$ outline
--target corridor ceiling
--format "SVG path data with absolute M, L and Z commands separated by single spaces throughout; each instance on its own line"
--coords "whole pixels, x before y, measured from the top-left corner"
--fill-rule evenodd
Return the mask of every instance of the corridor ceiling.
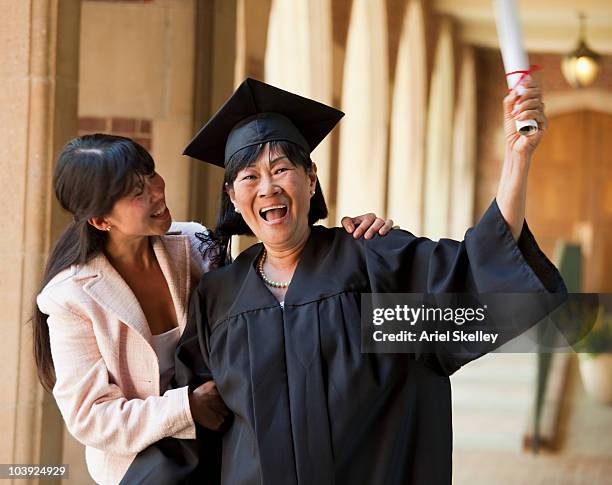
M 519 0 L 519 12 L 527 49 L 534 52 L 546 52 L 565 53 L 574 49 L 577 43 L 579 26 L 578 13 L 584 13 L 586 17 L 586 36 L 588 45 L 601 54 L 612 55 L 612 0 Z M 434 0 L 434 9 L 441 14 L 446 14 L 452 17 L 458 22 L 461 36 L 467 43 L 479 46 L 498 47 L 498 45 L 491 0 Z

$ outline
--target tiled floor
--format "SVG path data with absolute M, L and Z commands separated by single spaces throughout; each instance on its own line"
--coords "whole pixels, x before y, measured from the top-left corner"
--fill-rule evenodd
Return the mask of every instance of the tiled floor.
M 454 474 L 453 485 L 589 485 L 612 485 L 612 459 L 608 457 L 574 456 L 570 458 L 563 456 L 548 456 L 542 455 L 536 456 L 504 452 L 497 452 L 455 451 L 454 456 Z
M 561 430 L 560 449 L 554 453 L 541 454 L 536 456 L 493 442 L 479 447 L 476 438 L 470 442 L 465 437 L 457 436 L 454 456 L 454 485 L 612 485 L 612 407 L 599 404 L 586 395 L 580 379 L 577 363 L 574 361 L 571 366 L 566 390 L 567 396 L 561 414 Z M 469 414 L 462 413 L 463 425 L 454 431 L 467 433 L 470 428 Z M 476 425 L 478 420 L 474 420 L 472 424 Z

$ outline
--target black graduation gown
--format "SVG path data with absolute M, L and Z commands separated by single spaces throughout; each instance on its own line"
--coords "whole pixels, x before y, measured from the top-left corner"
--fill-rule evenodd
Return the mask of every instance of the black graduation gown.
M 521 292 L 566 292 L 564 283 L 554 266 L 539 249 L 526 223 L 516 243 L 494 201 L 478 224 L 467 232 L 463 243 L 445 239 L 434 242 L 397 229 L 383 238 L 354 240 L 344 229 L 313 228 L 287 292 L 283 309 L 258 276 L 255 266 L 263 247 L 260 243 L 243 252 L 231 265 L 204 275 L 192 299 L 189 323 L 180 347 L 192 357 L 200 351 L 203 367 L 209 369 L 225 402 L 234 414 L 233 422 L 223 437 L 221 483 L 229 485 L 323 485 L 334 484 L 395 485 L 418 484 L 431 485 L 451 483 L 452 449 L 451 402 L 449 375 L 474 356 L 449 355 L 365 354 L 360 351 L 360 293 Z

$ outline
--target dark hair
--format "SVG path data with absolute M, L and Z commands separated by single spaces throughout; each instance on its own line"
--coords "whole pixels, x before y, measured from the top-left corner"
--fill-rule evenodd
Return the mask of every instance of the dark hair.
M 103 134 L 94 134 L 75 138 L 64 147 L 58 158 L 53 177 L 53 185 L 56 197 L 63 208 L 73 215 L 73 220 L 60 236 L 53 249 L 47 263 L 41 285 L 41 291 L 53 277 L 63 270 L 74 264 L 83 264 L 102 251 L 107 239 L 107 232 L 98 230 L 87 222 L 89 218 L 102 217 L 111 212 L 116 201 L 128 194 L 141 182 L 143 177 L 154 172 L 155 164 L 149 153 L 141 146 L 129 138 Z M 47 317 L 35 306 L 33 321 L 33 335 L 34 353 L 39 379 L 45 389 L 51 391 L 55 383 L 55 376 L 50 347 Z
M 232 235 L 253 235 L 251 230 L 239 213 L 235 212 L 234 207 L 226 190 L 227 186 L 232 185 L 240 171 L 255 162 L 268 144 L 269 153 L 281 153 L 287 156 L 293 165 L 303 167 L 308 174 L 312 168 L 312 161 L 308 152 L 296 144 L 288 141 L 273 141 L 267 143 L 250 146 L 236 152 L 226 163 L 223 185 L 221 189 L 220 206 L 217 219 L 216 228 L 208 234 L 200 233 L 195 235 L 202 241 L 201 250 L 204 257 L 211 259 L 213 264 L 221 267 L 229 258 L 229 243 Z M 310 200 L 310 208 L 308 216 L 308 224 L 311 226 L 328 215 L 327 206 L 318 180 L 317 179 L 315 193 Z

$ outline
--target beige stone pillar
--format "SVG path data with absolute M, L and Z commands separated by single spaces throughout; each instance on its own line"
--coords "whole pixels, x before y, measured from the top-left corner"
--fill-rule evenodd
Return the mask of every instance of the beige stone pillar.
M 425 131 L 427 116 L 427 73 L 424 17 L 421 1 L 412 0 L 406 12 L 399 44 L 393 96 L 390 131 L 390 145 L 387 205 L 388 216 L 403 228 L 419 235 L 422 231 L 423 205 L 423 190 L 425 157 Z
M 215 0 L 208 2 L 196 2 L 196 32 L 194 110 L 193 135 L 197 132 L 203 125 L 218 109 L 232 92 L 234 87 L 234 79 L 236 40 L 236 0 Z M 215 224 L 219 202 L 219 193 L 223 179 L 223 169 L 195 160 L 192 163 L 190 217 L 212 228 Z
M 267 36 L 272 0 L 236 0 L 236 46 L 235 69 L 235 83 L 237 87 L 246 77 L 253 77 L 263 81 L 265 76 L 265 57 L 267 42 Z
M 272 0 L 236 0 L 235 50 L 234 86 L 239 85 L 247 76 L 265 81 L 265 62 L 269 21 Z M 235 256 L 256 242 L 256 238 L 248 237 L 234 237 L 232 244 L 232 254 Z M 215 188 L 215 194 L 219 194 L 219 189 Z
M 265 81 L 276 86 L 316 100 L 326 104 L 332 103 L 332 36 L 330 0 L 273 0 L 271 9 L 265 63 Z M 312 153 L 312 160 L 317 164 L 319 181 L 326 199 L 329 195 L 331 167 L 331 137 L 328 136 Z
M 332 48 L 331 52 L 332 62 L 332 106 L 342 107 L 342 96 L 344 80 L 344 69 L 348 36 L 353 0 L 332 0 L 331 5 L 332 35 Z M 340 148 L 340 130 L 338 126 L 330 135 L 330 183 L 327 189 L 326 198 L 329 215 L 328 220 L 333 222 L 337 221 L 336 213 L 338 193 L 339 154 Z
M 441 21 L 430 88 L 426 140 L 426 154 L 424 206 L 424 231 L 426 236 L 435 239 L 448 236 L 449 221 L 450 187 L 452 171 L 451 165 L 453 130 L 454 94 L 454 64 L 452 30 L 452 25 L 450 19 L 446 18 Z
M 474 47 L 464 46 L 461 55 L 461 71 L 459 80 L 458 95 L 454 120 L 452 170 L 451 191 L 449 213 L 449 237 L 459 240 L 463 239 L 465 232 L 473 223 L 475 192 L 476 166 L 476 127 L 477 123 L 476 106 L 476 75 L 475 70 Z
M 0 403 L 0 463 L 44 463 L 61 461 L 62 445 L 62 423 L 52 399 L 38 384 L 32 354 L 31 327 L 25 323 L 31 317 L 33 298 L 37 291 L 50 243 L 65 220 L 54 203 L 50 183 L 54 158 L 63 144 L 76 134 L 80 2 L 76 0 L 0 0 L 0 106 L 0 157 L 4 168 L 0 175 L 3 189 L 0 193 L 2 237 L 0 241 L 2 260 L 0 267 L 0 297 L 3 310 L 0 325 L 0 352 L 3 358 L 0 380 L 4 385 Z
M 219 109 L 235 88 L 246 76 L 263 77 L 263 58 L 265 50 L 265 33 L 267 26 L 268 1 L 261 2 L 259 10 L 253 0 L 213 0 L 209 2 L 197 2 L 196 49 L 196 71 L 194 118 L 194 135 L 212 115 Z M 191 218 L 205 222 L 203 223 L 213 229 L 216 223 L 224 172 L 220 168 L 194 160 L 192 164 L 191 207 Z M 232 247 L 234 256 L 255 242 L 252 238 L 235 237 Z M 253 16 L 266 21 L 262 24 L 253 21 Z
M 385 216 L 387 171 L 388 111 L 387 29 L 385 3 L 381 0 L 354 0 L 352 8 L 344 66 L 342 101 L 342 108 L 347 113 L 340 126 L 340 135 L 336 222 L 340 220 L 342 216 L 359 214 L 372 211 L 381 216 Z

